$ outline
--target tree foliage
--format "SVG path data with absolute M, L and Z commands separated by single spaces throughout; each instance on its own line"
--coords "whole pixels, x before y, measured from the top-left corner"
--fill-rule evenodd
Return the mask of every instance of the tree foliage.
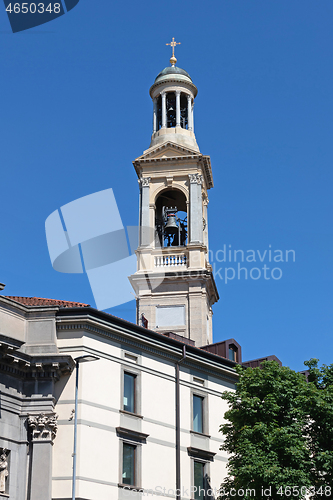
M 312 460 L 311 475 L 312 484 L 316 485 L 316 489 L 319 490 L 319 494 L 315 494 L 313 498 L 322 498 L 320 494 L 320 486 L 325 487 L 330 486 L 332 490 L 332 499 L 333 497 L 333 365 L 318 367 L 318 359 L 312 359 L 304 363 L 309 368 L 308 382 L 309 380 L 308 393 L 308 403 L 307 408 L 309 419 L 307 431 L 309 436 L 309 446 Z
M 226 438 L 221 448 L 230 454 L 228 465 L 228 475 L 221 486 L 220 500 L 264 498 L 268 500 L 284 500 L 285 498 L 302 499 L 306 497 L 306 490 L 310 491 L 313 498 L 329 498 L 319 486 L 332 486 L 333 456 L 333 366 L 318 368 L 318 360 L 310 360 L 307 364 L 309 370 L 308 381 L 304 375 L 296 372 L 287 367 L 280 367 L 276 361 L 269 361 L 262 363 L 260 368 L 245 368 L 237 366 L 239 378 L 235 392 L 224 392 L 222 398 L 230 404 L 225 416 L 226 423 L 222 424 L 220 429 Z

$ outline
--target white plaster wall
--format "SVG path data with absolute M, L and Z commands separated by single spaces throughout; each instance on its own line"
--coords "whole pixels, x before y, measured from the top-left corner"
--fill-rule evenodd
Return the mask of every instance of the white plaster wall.
M 149 435 L 146 443 L 141 445 L 141 484 L 144 489 L 154 489 L 159 486 L 175 490 L 175 365 L 170 360 L 166 360 L 150 352 L 139 351 L 137 347 L 133 350 L 138 357 L 138 363 L 132 362 L 124 358 L 124 350 L 131 353 L 131 347 L 124 344 L 122 349 L 120 343 L 74 330 L 60 332 L 58 346 L 63 354 L 68 353 L 75 357 L 92 352 L 100 357 L 99 361 L 81 364 L 80 371 L 78 428 L 77 497 L 94 500 L 106 500 L 112 498 L 124 498 L 124 491 L 118 487 L 121 466 L 119 449 L 121 441 L 115 430 L 125 421 L 131 425 L 131 418 L 141 432 Z M 189 489 L 192 484 L 192 459 L 188 456 L 187 448 L 192 445 L 191 423 L 192 388 L 208 393 L 209 417 L 209 449 L 222 459 L 216 459 L 210 466 L 212 485 L 218 488 L 225 474 L 225 463 L 219 448 L 221 441 L 221 436 L 218 430 L 223 418 L 223 413 L 227 408 L 225 402 L 219 396 L 228 385 L 217 377 L 202 375 L 205 380 L 204 387 L 193 382 L 193 372 L 185 366 L 181 368 L 181 465 L 182 485 Z M 69 420 L 74 405 L 75 373 L 71 374 L 66 383 L 59 381 L 58 400 L 56 410 L 59 415 L 59 431 L 54 443 L 53 476 L 53 498 L 71 498 L 71 485 L 74 420 Z M 132 368 L 140 372 L 141 396 L 141 413 L 143 419 L 125 416 L 120 412 L 121 404 L 122 367 Z M 196 376 L 200 377 L 200 370 Z M 76 337 L 72 338 L 74 332 Z

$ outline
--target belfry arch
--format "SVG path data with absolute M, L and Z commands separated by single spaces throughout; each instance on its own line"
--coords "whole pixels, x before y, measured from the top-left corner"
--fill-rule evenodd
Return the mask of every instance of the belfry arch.
M 169 188 L 157 194 L 155 201 L 155 224 L 156 238 L 160 247 L 170 247 L 187 246 L 187 202 L 185 194 L 180 190 L 176 188 L 171 189 Z

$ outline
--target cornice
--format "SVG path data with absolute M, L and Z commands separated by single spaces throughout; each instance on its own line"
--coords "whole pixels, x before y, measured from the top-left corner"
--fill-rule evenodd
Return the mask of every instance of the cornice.
M 114 328 L 105 326 L 90 318 L 69 318 L 57 323 L 57 330 L 61 331 L 68 330 L 85 330 L 108 338 L 119 343 L 124 343 L 141 350 L 143 349 L 153 354 L 161 355 L 163 351 L 163 356 L 173 361 L 174 362 L 178 360 L 179 354 L 176 349 L 168 349 L 164 346 L 156 341 L 153 344 L 151 340 L 138 335 L 134 336 L 134 332 L 129 332 L 122 328 L 119 332 L 116 332 Z M 74 322 L 76 319 L 80 321 L 79 323 Z
M 182 146 L 170 140 L 168 140 L 159 145 L 150 148 L 137 158 L 133 161 L 138 161 L 146 158 L 156 153 L 164 150 L 170 148 L 183 152 L 187 153 L 186 157 L 187 156 L 192 154 L 195 155 L 201 156 L 203 155 L 199 152 L 195 150 L 188 147 Z
M 197 97 L 198 90 L 196 86 L 191 82 L 189 81 L 185 81 L 179 78 L 175 77 L 176 78 L 170 78 L 154 83 L 150 88 L 149 93 L 152 98 L 152 96 L 153 90 L 159 86 L 168 85 L 174 83 L 181 84 L 184 88 L 189 87 L 192 91 L 195 99 L 196 95 Z
M 57 319 L 57 329 L 62 331 L 67 330 L 84 330 L 110 339 L 118 343 L 129 345 L 166 359 L 174 363 L 179 360 L 182 356 L 183 343 L 176 340 L 165 337 L 161 334 L 143 328 L 133 324 L 133 329 L 130 330 L 119 325 L 108 326 L 106 322 L 95 319 L 85 311 L 85 317 L 79 316 L 69 316 L 68 310 L 66 316 Z M 198 348 L 187 346 L 188 356 L 186 360 L 186 366 L 209 373 L 234 383 L 238 377 L 234 369 L 234 364 L 225 359 L 213 354 L 202 351 Z
M 18 350 L 23 344 L 23 342 L 16 341 L 0 334 L 0 372 L 22 379 L 51 378 L 58 380 L 63 375 L 71 372 L 74 366 L 74 362 L 70 356 L 56 354 L 54 355 L 47 355 L 33 356 L 23 353 Z
M 204 173 L 205 178 L 207 187 L 207 189 L 213 188 L 214 186 L 210 157 L 207 155 L 202 155 L 202 156 L 199 161 L 203 164 L 203 168 L 202 169 Z
M 165 157 L 167 156 L 161 157 L 145 158 L 138 160 L 134 160 L 133 163 L 134 166 L 138 166 L 143 163 L 152 163 L 161 162 L 159 163 L 167 162 L 178 161 L 176 162 L 183 161 L 188 161 L 189 159 L 194 160 L 200 160 L 202 156 L 203 155 L 197 154 L 192 154 L 194 155 L 189 155 L 175 156 Z

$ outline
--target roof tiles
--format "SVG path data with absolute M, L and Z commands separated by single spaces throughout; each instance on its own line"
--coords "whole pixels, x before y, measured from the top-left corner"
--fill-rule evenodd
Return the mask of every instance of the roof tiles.
M 10 299 L 27 306 L 57 306 L 65 308 L 84 307 L 89 307 L 89 304 L 82 303 L 62 300 L 51 299 L 35 297 L 28 297 L 10 296 L 6 296 L 6 298 Z

